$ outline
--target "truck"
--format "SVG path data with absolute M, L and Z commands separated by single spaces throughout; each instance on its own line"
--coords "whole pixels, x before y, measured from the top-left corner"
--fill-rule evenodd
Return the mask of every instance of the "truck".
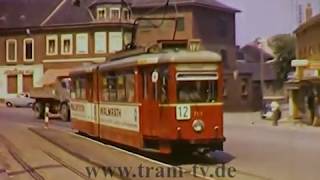
M 30 92 L 30 97 L 36 100 L 33 105 L 33 110 L 36 118 L 40 119 L 44 119 L 45 113 L 45 108 L 48 107 L 50 115 L 54 115 L 60 117 L 64 121 L 70 121 L 70 106 L 69 106 L 71 86 L 71 80 L 69 76 L 71 69 L 48 69 L 44 74 L 42 81 L 42 87 L 33 88 Z

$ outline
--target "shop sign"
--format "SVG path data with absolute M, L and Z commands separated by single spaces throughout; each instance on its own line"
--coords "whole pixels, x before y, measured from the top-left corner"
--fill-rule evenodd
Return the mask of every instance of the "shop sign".
M 10 70 L 6 70 L 4 73 L 8 75 L 19 75 L 17 74 L 29 75 L 33 74 L 33 70 L 23 70 L 14 69 Z
M 312 78 L 319 77 L 319 71 L 317 70 L 311 69 L 308 69 L 304 70 L 304 78 Z

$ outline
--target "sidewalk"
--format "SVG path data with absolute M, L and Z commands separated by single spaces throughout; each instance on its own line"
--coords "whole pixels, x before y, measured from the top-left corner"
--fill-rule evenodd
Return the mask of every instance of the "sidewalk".
M 253 126 L 268 128 L 289 129 L 294 129 L 299 131 L 303 131 L 320 132 L 320 127 L 315 127 L 304 124 L 298 120 L 293 120 L 288 117 L 285 114 L 283 118 L 279 120 L 278 125 L 279 126 L 272 126 L 272 121 L 263 119 L 260 116 L 260 112 L 244 112 L 242 113 L 224 113 L 224 122 L 226 126 L 230 125 L 249 126 Z
M 6 169 L 1 166 L 1 163 L 0 165 L 0 179 L 3 180 L 9 180 L 9 179 Z

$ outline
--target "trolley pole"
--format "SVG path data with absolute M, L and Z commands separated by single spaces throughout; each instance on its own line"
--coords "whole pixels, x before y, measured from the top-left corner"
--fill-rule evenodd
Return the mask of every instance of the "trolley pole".
M 44 124 L 44 128 L 47 129 L 49 128 L 49 105 L 47 104 L 45 105 L 45 109 Z

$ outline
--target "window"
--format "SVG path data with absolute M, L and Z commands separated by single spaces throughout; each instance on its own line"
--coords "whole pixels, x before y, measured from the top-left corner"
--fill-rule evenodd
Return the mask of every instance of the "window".
M 107 73 L 103 81 L 103 97 L 102 95 L 103 101 L 116 102 L 128 102 L 130 103 L 134 102 L 135 92 L 134 90 L 135 88 L 134 72 L 127 72 L 125 73 L 121 73 L 117 74 L 113 73 Z
M 179 103 L 189 103 L 193 102 L 197 103 L 206 102 L 215 102 L 217 99 L 217 92 L 216 87 L 217 81 L 213 80 L 204 80 L 202 81 L 178 81 L 177 84 L 177 99 Z
M 94 36 L 95 42 L 95 53 L 106 53 L 106 32 L 95 32 Z
M 123 19 L 127 21 L 130 20 L 130 15 L 131 17 L 130 12 L 128 9 L 124 9 L 123 12 Z
M 176 74 L 177 85 L 177 99 L 178 103 L 189 103 L 196 102 L 194 103 L 209 102 L 213 102 L 212 103 L 217 101 L 217 81 L 219 77 L 218 73 L 217 72 L 205 71 L 183 71 L 179 70 Z
M 58 46 L 57 42 L 58 40 L 58 36 L 56 35 L 48 35 L 46 38 L 46 51 L 47 55 L 57 55 L 58 53 Z
M 107 9 L 105 8 L 100 7 L 98 8 L 97 9 L 97 19 L 100 20 L 105 20 L 107 17 Z
M 185 29 L 185 21 L 184 17 L 180 17 L 178 18 L 177 19 L 177 31 L 184 31 Z
M 34 40 L 31 38 L 26 38 L 28 39 L 24 39 L 24 46 L 23 51 L 24 57 L 24 61 L 34 61 Z
M 10 94 L 17 94 L 18 90 L 17 85 L 17 75 L 8 75 L 7 78 L 7 93 Z
M 87 98 L 86 85 L 86 78 L 82 77 L 78 77 L 80 78 L 76 78 L 73 82 L 73 86 L 72 91 L 73 97 L 71 97 L 77 99 L 81 99 L 83 100 Z
M 64 55 L 72 55 L 73 53 L 73 38 L 72 34 L 65 34 L 61 35 L 61 54 Z
M 109 32 L 109 36 L 108 41 L 109 41 L 108 46 L 110 54 L 111 53 L 115 53 L 113 52 L 119 51 L 123 49 L 123 37 L 121 32 Z
M 77 34 L 76 37 L 76 53 L 79 54 L 87 54 L 88 52 L 88 34 L 86 33 L 79 33 L 81 34 Z
M 158 95 L 160 99 L 160 102 L 163 103 L 168 103 L 168 68 L 166 67 L 161 67 L 160 70 L 159 76 L 160 76 L 159 78 L 160 84 L 159 86 L 160 90 Z
M 16 62 L 17 60 L 17 40 L 11 39 L 10 39 L 6 41 L 6 61 L 9 62 Z
M 241 92 L 242 96 L 248 96 L 248 79 L 242 79 L 241 82 Z
M 110 16 L 111 20 L 119 20 L 120 18 L 120 8 L 110 8 Z

